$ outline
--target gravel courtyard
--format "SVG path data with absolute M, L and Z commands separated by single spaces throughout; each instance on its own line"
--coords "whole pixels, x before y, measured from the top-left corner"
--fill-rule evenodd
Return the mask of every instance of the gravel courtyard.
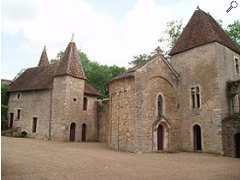
M 189 180 L 240 180 L 240 159 L 230 158 L 207 154 L 193 153 L 154 153 L 138 154 L 122 152 L 116 152 L 106 148 L 104 144 L 96 143 L 70 143 L 42 141 L 40 140 L 2 137 L 2 179 L 36 180 L 40 179 L 73 180 L 127 180 L 131 179 L 142 180 Z

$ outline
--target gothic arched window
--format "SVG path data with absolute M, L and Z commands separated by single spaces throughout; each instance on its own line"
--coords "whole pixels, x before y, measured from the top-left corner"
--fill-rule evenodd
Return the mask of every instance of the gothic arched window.
M 158 115 L 160 118 L 163 114 L 163 99 L 161 95 L 160 96 L 159 94 L 157 103 L 158 107 Z

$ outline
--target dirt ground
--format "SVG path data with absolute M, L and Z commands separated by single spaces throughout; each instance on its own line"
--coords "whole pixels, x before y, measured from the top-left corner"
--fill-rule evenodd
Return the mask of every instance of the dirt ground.
M 2 179 L 37 180 L 42 179 L 50 180 L 54 179 L 59 180 L 142 180 L 227 180 L 240 180 L 240 159 L 231 158 L 208 154 L 198 153 L 152 153 L 138 154 L 123 152 L 118 152 L 108 149 L 104 144 L 98 143 L 78 143 L 56 142 L 43 141 L 29 138 L 27 139 L 2 137 Z

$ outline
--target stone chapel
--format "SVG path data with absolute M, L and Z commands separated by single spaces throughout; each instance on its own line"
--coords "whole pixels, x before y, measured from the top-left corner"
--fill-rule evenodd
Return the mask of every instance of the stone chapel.
M 109 99 L 103 100 L 98 100 L 99 93 L 96 89 L 86 82 L 86 77 L 79 59 L 75 42 L 69 43 L 59 63 L 49 64 L 45 48 L 43 51 L 38 66 L 26 70 L 16 79 L 11 83 L 9 91 L 10 95 L 9 104 L 9 126 L 27 131 L 30 136 L 38 138 L 67 141 L 98 141 L 103 142 L 113 149 L 121 151 L 140 152 L 153 152 L 164 151 L 168 152 L 189 151 L 213 153 L 236 157 L 240 157 L 240 48 L 225 32 L 211 15 L 198 8 L 193 14 L 176 43 L 169 54 L 170 59 L 166 59 L 161 53 L 160 48 L 156 50 L 150 61 L 143 65 L 134 67 L 111 80 L 108 85 L 109 93 Z

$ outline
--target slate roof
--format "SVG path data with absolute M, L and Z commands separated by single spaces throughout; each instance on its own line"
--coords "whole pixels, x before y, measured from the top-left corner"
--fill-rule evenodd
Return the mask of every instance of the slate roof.
M 130 78 L 135 76 L 134 73 L 136 70 L 140 68 L 144 65 L 146 64 L 144 64 L 135 66 L 134 67 L 129 69 L 125 72 L 113 78 L 110 82 L 111 83 L 113 81 L 122 79 L 126 78 Z
M 240 49 L 238 45 L 228 36 L 222 28 L 215 20 L 211 15 L 207 13 L 200 9 L 197 9 L 192 16 L 176 43 L 169 54 L 171 55 L 171 56 L 185 51 L 199 46 L 214 42 L 217 42 L 223 45 L 236 52 L 236 53 L 240 53 Z
M 45 66 L 49 65 L 48 57 L 46 52 L 46 48 L 44 45 L 44 48 L 42 52 L 38 66 Z
M 78 55 L 76 46 L 74 42 L 70 42 L 67 48 L 66 49 L 65 54 L 62 59 L 58 63 L 45 65 L 47 56 L 45 47 L 44 49 L 39 62 L 39 66 L 37 67 L 29 68 L 24 71 L 19 77 L 10 84 L 9 88 L 9 92 L 27 91 L 40 90 L 44 90 L 51 89 L 53 84 L 53 80 L 55 76 L 69 75 L 73 77 L 82 79 L 86 79 L 84 72 L 81 65 L 79 61 L 79 55 Z M 96 89 L 86 82 L 85 83 L 85 92 L 84 92 L 86 95 L 99 96 L 100 94 Z
M 38 90 L 44 90 L 51 89 L 53 84 L 53 78 L 55 77 L 55 73 L 57 70 L 59 65 L 60 64 L 56 63 L 55 64 L 51 64 L 47 66 L 41 67 L 36 67 L 30 68 L 24 71 L 16 80 L 11 83 L 9 88 L 9 92 L 29 91 Z M 95 88 L 86 82 L 85 83 L 85 92 L 84 92 L 86 95 L 99 96 L 100 94 Z
M 86 78 L 83 68 L 82 70 L 82 66 L 80 63 L 79 59 L 80 59 L 78 51 L 75 43 L 74 42 L 70 42 L 67 47 L 64 53 L 64 55 L 60 61 L 58 68 L 55 75 L 57 76 L 68 75 L 75 77 L 75 78 L 86 79 Z

